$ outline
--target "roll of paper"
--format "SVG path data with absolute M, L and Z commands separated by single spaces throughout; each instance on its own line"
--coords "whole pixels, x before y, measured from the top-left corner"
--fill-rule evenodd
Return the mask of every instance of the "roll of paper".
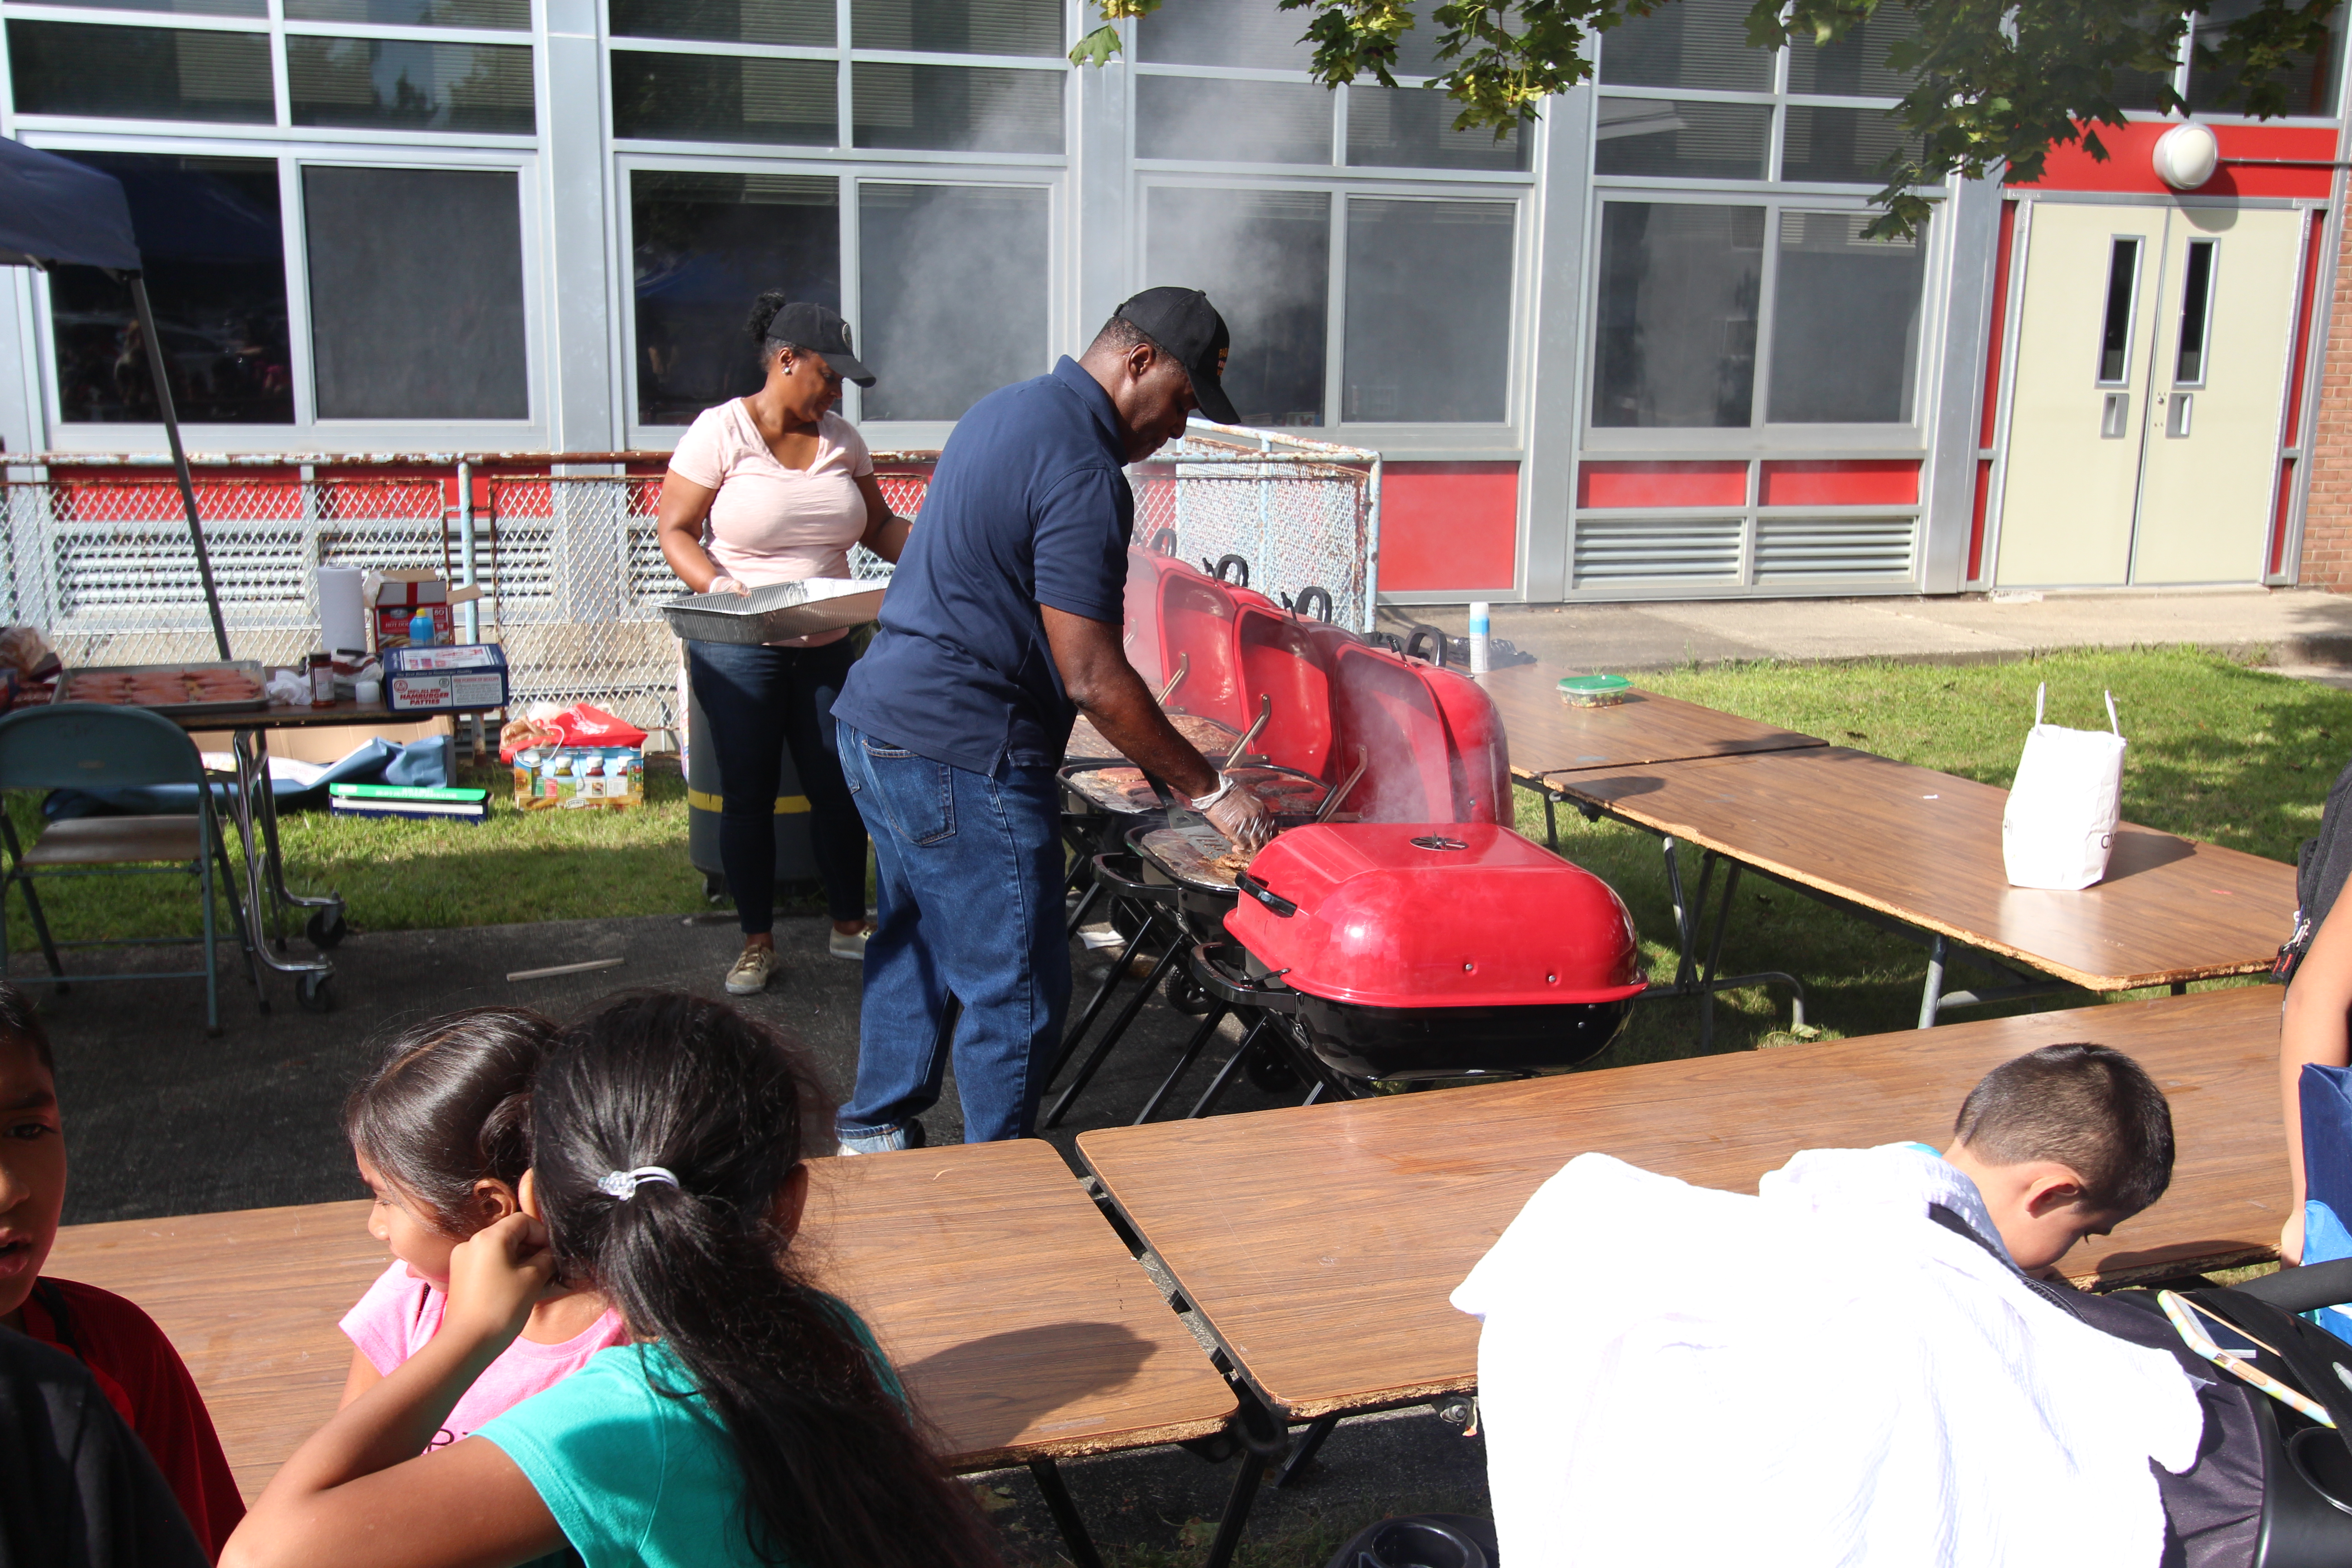
M 321 566 L 318 572 L 318 587 L 321 621 L 321 642 L 327 651 L 363 650 L 368 647 L 362 590 L 362 570 L 355 567 Z

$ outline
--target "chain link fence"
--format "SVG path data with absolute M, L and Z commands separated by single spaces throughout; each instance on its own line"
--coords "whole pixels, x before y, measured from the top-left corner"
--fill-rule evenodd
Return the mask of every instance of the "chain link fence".
M 680 730 L 679 646 L 658 610 L 683 589 L 660 552 L 655 528 L 661 488 L 658 454 L 559 454 L 498 462 L 443 456 L 388 459 L 358 472 L 352 458 L 286 458 L 199 466 L 195 499 L 235 657 L 288 665 L 312 649 L 319 639 L 318 567 L 434 571 L 483 591 L 478 603 L 458 608 L 459 632 L 507 648 L 514 706 L 589 700 L 646 730 Z M 47 479 L 0 481 L 0 619 L 41 627 L 68 667 L 210 659 L 215 656 L 200 579 L 174 480 L 152 468 L 63 464 Z M 1368 628 L 1377 584 L 1378 456 L 1256 432 L 1212 427 L 1133 469 L 1139 543 L 1157 541 L 1189 560 L 1242 555 L 1260 590 L 1293 595 L 1311 585 L 1329 591 L 1340 624 Z M 920 512 L 935 453 L 877 454 L 877 479 L 893 511 Z M 891 568 L 861 547 L 852 554 L 856 577 L 887 579 Z

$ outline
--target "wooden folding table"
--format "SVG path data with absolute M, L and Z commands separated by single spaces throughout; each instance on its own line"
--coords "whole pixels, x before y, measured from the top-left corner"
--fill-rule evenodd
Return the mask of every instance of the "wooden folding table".
M 2043 1044 L 2089 1040 L 2133 1054 L 2170 1096 L 2179 1148 L 2172 1186 L 2158 1205 L 2070 1253 L 2062 1267 L 2074 1279 L 2110 1284 L 2267 1258 L 2291 1206 L 2275 1076 L 2279 993 L 2252 986 L 1847 1040 L 1643 1065 L 1535 1080 L 1083 1132 L 1077 1146 L 1107 1193 L 1218 1338 L 1245 1384 L 1281 1419 L 1314 1421 L 1294 1470 L 1341 1414 L 1420 1403 L 1475 1386 L 1477 1325 L 1446 1300 L 1540 1184 L 1577 1154 L 1599 1151 L 1695 1184 L 1746 1192 L 1800 1149 L 1920 1141 L 1944 1147 L 1965 1094 L 1990 1068 Z M 1644 1265 L 1629 1257 L 1585 1259 L 1597 1286 Z M 1823 1268 L 1867 1268 L 1867 1258 L 1821 1258 Z
M 2076 988 L 2108 993 L 2264 972 L 2291 929 L 2295 902 L 2294 867 L 2127 823 L 2118 829 L 2106 879 L 2089 889 L 2063 892 L 2010 887 L 2000 847 L 2005 790 L 1845 748 L 1831 747 L 1558 775 L 1559 788 L 1583 809 L 1700 847 L 1706 857 L 1689 927 L 1694 934 L 1718 858 L 1729 866 L 1702 979 L 1715 968 L 1738 876 L 1750 869 L 1929 947 L 1919 1023 L 1933 1026 L 1941 1009 Z M 1944 991 L 1945 969 L 1954 942 L 1991 957 L 1970 961 L 2007 975 L 2011 983 L 1979 990 Z M 1685 942 L 1684 964 L 1696 963 L 1694 945 Z
M 1049 1144 L 1029 1141 L 817 1161 L 801 1248 L 821 1283 L 846 1300 L 868 1323 L 959 1471 L 1027 1464 L 1083 1568 L 1094 1558 L 1054 1459 L 1220 1434 L 1236 1412 L 1235 1394 Z M 120 1292 L 150 1311 L 181 1351 L 207 1402 L 242 1490 L 255 1497 L 293 1448 L 333 1412 L 352 1353 L 335 1324 L 389 1260 L 366 1230 L 369 1205 L 362 1201 L 67 1227 L 47 1271 Z

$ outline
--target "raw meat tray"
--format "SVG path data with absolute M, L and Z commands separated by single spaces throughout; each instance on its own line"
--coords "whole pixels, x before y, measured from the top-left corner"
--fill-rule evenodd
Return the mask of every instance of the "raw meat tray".
M 234 670 L 252 679 L 257 691 L 253 698 L 223 701 L 161 704 L 112 704 L 109 706 L 138 707 L 164 716 L 200 718 L 214 715 L 227 715 L 265 710 L 269 706 L 266 678 L 259 660 L 213 661 L 184 661 L 123 666 L 85 667 L 62 670 L 57 679 L 52 704 L 76 700 L 68 695 L 78 678 L 88 676 L 113 676 L 219 669 Z

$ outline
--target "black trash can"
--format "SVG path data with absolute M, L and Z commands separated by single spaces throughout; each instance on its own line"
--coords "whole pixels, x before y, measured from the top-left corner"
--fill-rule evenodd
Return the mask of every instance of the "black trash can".
M 702 742 L 709 723 L 690 689 L 687 692 L 688 731 L 685 742 L 689 823 L 689 862 L 704 875 L 706 890 L 715 898 L 726 890 L 719 840 L 722 803 L 719 770 L 714 749 Z M 810 809 L 787 748 L 783 751 L 777 797 L 775 875 L 780 885 L 814 881 L 817 876 L 813 849 Z

